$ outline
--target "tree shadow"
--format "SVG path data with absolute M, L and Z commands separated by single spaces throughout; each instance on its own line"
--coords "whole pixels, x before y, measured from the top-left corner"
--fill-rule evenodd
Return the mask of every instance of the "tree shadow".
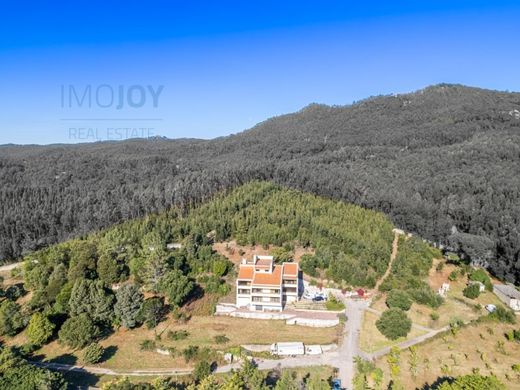
M 63 373 L 65 379 L 71 388 L 79 388 L 77 389 L 93 387 L 96 388 L 99 382 L 100 378 L 94 374 L 84 371 L 68 371 Z
M 104 362 L 108 360 L 113 357 L 116 353 L 118 349 L 118 347 L 116 346 L 109 346 L 105 348 L 102 356 L 100 362 Z
M 65 353 L 67 354 L 60 355 L 48 360 L 47 361 L 47 362 L 52 363 L 64 364 L 69 365 L 75 365 L 77 361 L 77 357 L 69 353 Z
M 424 384 L 421 390 L 433 390 L 438 389 L 441 384 L 446 383 L 450 383 L 450 384 L 454 382 L 454 377 L 444 376 L 442 377 L 438 377 L 433 383 L 429 384 Z

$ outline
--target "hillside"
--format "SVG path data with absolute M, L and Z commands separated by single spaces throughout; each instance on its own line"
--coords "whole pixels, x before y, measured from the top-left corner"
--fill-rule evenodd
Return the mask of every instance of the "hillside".
M 491 91 L 455 85 L 438 85 L 410 94 L 376 97 L 347 106 L 335 107 L 311 105 L 298 112 L 270 119 L 243 133 L 208 141 L 196 140 L 156 140 L 76 145 L 28 146 L 0 146 L 0 259 L 8 261 L 32 250 L 106 227 L 116 223 L 166 209 L 173 204 L 183 207 L 208 199 L 216 192 L 256 179 L 273 181 L 294 188 L 347 201 L 383 212 L 398 226 L 436 242 L 447 244 L 489 267 L 496 276 L 512 281 L 520 281 L 520 182 L 520 121 L 513 111 L 520 109 L 520 94 Z

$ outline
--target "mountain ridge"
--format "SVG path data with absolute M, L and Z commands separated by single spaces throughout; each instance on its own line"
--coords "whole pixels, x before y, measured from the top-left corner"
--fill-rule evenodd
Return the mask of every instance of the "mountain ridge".
M 520 281 L 520 183 L 517 177 L 520 170 L 520 122 L 510 111 L 520 108 L 520 94 L 494 91 L 465 86 L 440 84 L 411 93 L 370 98 L 347 106 L 328 106 L 312 104 L 294 113 L 270 118 L 241 133 L 209 140 L 131 140 L 115 143 L 27 147 L 3 147 L 0 156 L 0 180 L 5 184 L 0 191 L 0 258 L 10 259 L 42 246 L 80 235 L 128 219 L 140 217 L 176 205 L 183 207 L 208 199 L 217 192 L 254 180 L 269 180 L 291 187 L 342 200 L 385 212 L 395 224 L 433 241 L 453 246 L 478 260 L 488 261 L 494 274 L 509 281 Z M 481 248 L 480 252 L 450 233 L 454 225 L 460 232 L 494 241 L 493 258 L 479 259 L 488 251 Z

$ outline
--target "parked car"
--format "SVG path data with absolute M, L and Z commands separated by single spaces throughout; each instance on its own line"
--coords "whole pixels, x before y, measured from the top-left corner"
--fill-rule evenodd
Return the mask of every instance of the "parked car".
M 341 384 L 341 380 L 337 378 L 332 380 L 332 389 L 335 390 L 340 390 L 342 389 Z
M 492 304 L 487 304 L 486 306 L 485 304 L 485 308 L 489 313 L 493 313 L 496 309 L 496 306 Z

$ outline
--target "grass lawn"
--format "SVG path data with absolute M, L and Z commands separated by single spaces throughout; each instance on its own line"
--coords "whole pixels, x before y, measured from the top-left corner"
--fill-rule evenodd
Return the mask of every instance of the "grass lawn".
M 416 347 L 419 358 L 419 370 L 417 378 L 413 380 L 409 370 L 409 351 L 401 351 L 401 372 L 400 377 L 405 389 L 421 388 L 426 383 L 432 384 L 439 376 L 455 376 L 471 374 L 473 369 L 477 369 L 483 375 L 495 374 L 501 381 L 505 383 L 508 389 L 520 389 L 520 376 L 512 371 L 511 366 L 520 362 L 520 343 L 507 341 L 503 334 L 508 330 L 517 329 L 518 325 L 509 325 L 492 322 L 484 322 L 480 324 L 473 324 L 463 328 L 454 336 L 450 333 L 443 336 L 440 335 Z M 376 365 L 384 371 L 385 383 L 389 383 L 389 372 L 386 357 L 376 360 Z M 500 342 L 504 342 L 503 349 L 498 346 Z
M 74 386 L 79 387 L 83 387 L 92 386 L 99 387 L 106 383 L 114 381 L 122 378 L 121 376 L 101 375 L 95 375 L 86 373 L 70 372 L 64 373 L 64 374 L 67 381 Z M 304 379 L 311 375 L 316 375 L 325 381 L 335 377 L 335 368 L 328 366 L 312 366 L 306 367 L 287 369 L 287 370 L 294 373 L 297 378 Z M 132 376 L 127 378 L 133 383 L 150 383 L 159 378 L 167 378 L 169 377 L 153 376 Z M 190 376 L 179 376 L 171 378 L 173 382 L 180 383 L 188 383 L 192 380 Z M 271 370 L 267 373 L 272 377 L 276 377 L 279 373 Z M 217 377 L 223 379 L 230 374 L 216 374 Z M 285 369 L 280 371 L 281 372 L 285 371 Z
M 364 351 L 370 353 L 386 347 L 395 345 L 408 339 L 416 337 L 426 333 L 426 332 L 413 327 L 407 337 L 400 338 L 396 340 L 390 340 L 380 333 L 375 324 L 379 316 L 376 314 L 371 312 L 365 311 L 363 322 L 362 331 L 360 337 L 360 348 Z
M 308 344 L 326 344 L 336 342 L 340 331 L 340 327 L 330 328 L 312 328 L 286 325 L 284 321 L 253 320 L 229 317 L 199 316 L 194 316 L 187 324 L 179 324 L 170 319 L 160 324 L 157 329 L 157 333 L 162 338 L 156 341 L 157 346 L 174 347 L 179 352 L 190 345 L 214 348 L 221 350 L 244 344 L 270 344 L 275 342 L 292 341 L 301 341 Z M 181 356 L 172 357 L 149 351 L 141 351 L 140 344 L 143 340 L 155 340 L 155 332 L 142 327 L 134 330 L 119 330 L 100 342 L 105 348 L 109 349 L 109 358 L 98 366 L 119 370 L 146 369 L 155 368 L 185 368 L 189 366 Z M 53 341 L 36 352 L 37 355 L 44 355 L 45 359 L 70 364 L 81 364 L 82 351 L 73 351 L 61 345 L 57 341 Z M 187 339 L 176 341 L 168 340 L 166 336 L 167 332 L 185 330 L 189 333 Z M 213 338 L 218 335 L 224 335 L 229 338 L 229 342 L 225 344 L 216 344 Z
M 441 272 L 436 271 L 436 266 L 440 260 L 435 260 L 429 276 L 428 284 L 436 291 L 442 283 L 450 283 L 450 289 L 444 303 L 437 310 L 424 305 L 413 304 L 411 308 L 407 313 L 413 323 L 426 327 L 437 329 L 446 326 L 454 319 L 458 319 L 468 322 L 474 320 L 488 313 L 483 307 L 487 304 L 493 304 L 498 305 L 502 304 L 493 292 L 485 291 L 476 299 L 470 299 L 463 296 L 462 292 L 467 284 L 467 277 L 460 277 L 455 281 L 449 281 L 448 277 L 451 271 L 456 270 L 455 266 L 448 264 L 444 266 Z M 371 307 L 382 312 L 388 309 L 385 303 L 386 298 L 386 294 L 381 294 L 374 299 Z M 431 319 L 431 315 L 434 311 L 440 317 L 435 321 Z M 481 305 L 480 309 L 475 309 L 477 304 Z

